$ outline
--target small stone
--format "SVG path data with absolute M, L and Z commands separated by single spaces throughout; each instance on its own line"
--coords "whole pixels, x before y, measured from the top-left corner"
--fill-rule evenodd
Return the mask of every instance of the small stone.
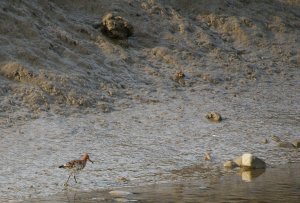
M 175 77 L 177 80 L 185 78 L 185 75 L 183 71 L 179 71 L 175 73 Z
M 300 148 L 300 141 L 298 140 L 296 140 L 292 142 L 293 146 L 296 148 Z
M 209 112 L 208 114 L 207 112 L 206 118 L 214 122 L 220 122 L 222 119 L 221 115 L 219 113 L 215 112 Z
M 206 161 L 210 161 L 211 159 L 210 153 L 206 152 L 204 158 Z
M 278 145 L 279 147 L 286 148 L 294 148 L 295 147 L 292 143 L 288 142 L 279 142 Z
M 241 167 L 242 165 L 242 156 L 240 156 L 238 157 L 233 160 L 237 166 Z
M 185 75 L 183 71 L 177 71 L 174 76 L 173 79 L 174 81 L 182 85 L 185 85 L 185 81 L 184 78 L 185 80 Z
M 123 176 L 120 176 L 116 178 L 117 182 L 129 182 L 129 179 Z
M 263 144 L 267 144 L 268 142 L 269 141 L 265 138 L 263 139 L 262 139 L 261 143 Z
M 230 160 L 228 161 L 227 161 L 222 165 L 226 168 L 232 169 L 238 166 L 234 161 Z
M 281 140 L 278 136 L 273 135 L 271 139 L 274 141 L 278 143 L 282 141 Z

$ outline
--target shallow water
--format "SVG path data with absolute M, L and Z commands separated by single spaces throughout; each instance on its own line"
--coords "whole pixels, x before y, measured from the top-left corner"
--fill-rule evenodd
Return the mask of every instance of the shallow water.
M 127 202 L 292 202 L 300 202 L 300 163 L 296 164 L 290 164 L 274 168 L 267 169 L 266 171 L 250 172 L 245 172 L 241 173 L 234 171 L 234 173 L 228 173 L 223 176 L 208 183 L 198 181 L 196 176 L 177 182 L 161 184 L 156 184 L 142 187 L 122 188 L 117 190 L 111 195 L 108 190 L 104 191 L 82 192 L 69 190 L 54 196 L 42 199 L 32 199 L 24 202 L 58 202 L 62 203 L 73 202 L 116 202 L 120 201 Z

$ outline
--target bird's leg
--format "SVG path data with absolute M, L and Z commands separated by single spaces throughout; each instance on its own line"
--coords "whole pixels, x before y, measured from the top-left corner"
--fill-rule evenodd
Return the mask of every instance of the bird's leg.
M 74 173 L 74 178 L 76 184 L 77 182 L 75 175 Z
M 73 173 L 71 173 L 68 178 L 64 185 L 67 186 L 68 186 L 68 182 L 72 174 Z

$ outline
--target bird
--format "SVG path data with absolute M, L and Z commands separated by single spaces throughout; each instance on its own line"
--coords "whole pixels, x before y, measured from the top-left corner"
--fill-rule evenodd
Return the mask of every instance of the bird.
M 59 166 L 59 168 L 63 168 L 68 170 L 70 173 L 70 174 L 67 180 L 64 185 L 67 186 L 68 186 L 68 182 L 71 176 L 72 176 L 73 174 L 74 178 L 76 184 L 77 182 L 75 175 L 79 173 L 81 170 L 85 168 L 87 161 L 90 161 L 91 163 L 95 163 L 94 162 L 90 160 L 89 155 L 86 153 L 84 153 L 81 158 L 80 160 L 73 160 L 68 162 L 64 164 Z

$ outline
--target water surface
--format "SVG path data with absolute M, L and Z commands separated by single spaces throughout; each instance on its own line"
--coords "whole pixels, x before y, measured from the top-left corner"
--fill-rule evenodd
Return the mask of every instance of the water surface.
M 162 184 L 155 184 L 139 187 L 118 188 L 120 195 L 109 195 L 111 190 L 87 192 L 68 190 L 57 195 L 42 199 L 32 199 L 24 202 L 47 202 L 56 203 L 80 202 L 84 203 L 93 202 L 159 202 L 224 202 L 280 202 L 300 202 L 300 163 L 295 164 L 289 164 L 274 168 L 269 168 L 265 171 L 260 171 L 257 173 L 247 172 L 242 174 L 236 171 L 232 171 L 216 179 L 210 179 L 210 182 L 202 182 L 200 177 L 197 177 L 193 171 L 189 171 L 194 175 L 190 177 L 186 177 L 180 181 L 173 182 Z

